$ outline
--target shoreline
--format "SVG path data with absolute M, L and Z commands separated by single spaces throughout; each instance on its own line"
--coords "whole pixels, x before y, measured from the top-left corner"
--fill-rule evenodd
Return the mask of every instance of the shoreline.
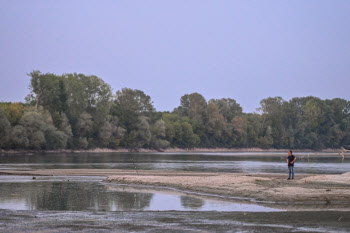
M 153 149 L 147 149 L 141 148 L 136 151 L 135 150 L 131 150 L 124 148 L 115 149 L 103 148 L 94 148 L 96 149 L 80 150 L 70 150 L 66 149 L 60 150 L 0 150 L 0 154 L 19 154 L 42 153 L 250 153 L 254 152 L 261 153 L 271 152 L 278 153 L 287 153 L 289 149 L 276 149 L 272 148 L 268 149 L 256 148 L 194 148 L 190 149 L 176 148 L 168 148 L 160 151 Z M 293 152 L 300 153 L 300 152 L 309 153 L 338 153 L 338 154 L 342 152 L 342 148 L 336 149 L 327 148 L 329 149 L 314 150 L 310 149 L 293 149 Z M 350 154 L 350 152 L 346 152 L 343 154 Z

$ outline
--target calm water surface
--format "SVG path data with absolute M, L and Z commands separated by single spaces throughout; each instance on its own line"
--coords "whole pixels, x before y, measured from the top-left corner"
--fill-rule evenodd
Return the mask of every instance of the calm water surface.
M 22 176 L 0 176 L 0 209 L 23 210 L 50 210 L 73 211 L 167 211 L 171 210 L 184 211 L 243 211 L 247 212 L 274 211 L 280 211 L 280 210 L 261 206 L 253 204 L 242 204 L 205 197 L 172 191 L 163 191 L 148 189 L 140 187 L 120 185 L 101 182 L 105 177 L 37 177 L 33 181 L 32 177 Z
M 33 154 L 26 154 L 0 155 L 0 170 L 11 169 L 21 170 L 44 169 L 70 169 L 78 168 L 107 169 L 134 169 L 134 163 L 139 170 L 164 170 L 187 171 L 223 172 L 246 173 L 283 173 L 287 171 L 287 168 L 285 160 L 288 155 L 280 153 L 177 153 L 81 153 L 37 153 Z M 339 174 L 350 171 L 350 156 L 343 159 L 335 153 L 324 154 L 320 155 L 313 153 L 308 154 L 306 153 L 295 153 L 297 160 L 295 167 L 296 173 L 311 174 Z

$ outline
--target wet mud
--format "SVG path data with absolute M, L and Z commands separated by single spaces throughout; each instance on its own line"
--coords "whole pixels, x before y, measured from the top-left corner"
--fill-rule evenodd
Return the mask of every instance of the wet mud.
M 350 228 L 350 212 L 346 211 L 307 211 L 268 213 L 220 212 L 179 212 L 175 211 L 159 212 L 69 212 L 47 211 L 20 211 L 0 210 L 0 232 L 7 232 L 348 232 Z

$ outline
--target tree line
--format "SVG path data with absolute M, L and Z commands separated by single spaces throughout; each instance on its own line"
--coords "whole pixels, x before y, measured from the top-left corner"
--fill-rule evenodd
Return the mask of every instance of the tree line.
M 93 75 L 88 76 L 83 74 L 65 74 L 59 75 L 37 71 L 33 71 L 30 75 L 30 93 L 25 99 L 25 103 L 0 102 L 0 149 L 32 149 L 53 150 L 58 149 L 125 148 L 136 150 L 140 148 L 146 148 L 160 150 L 170 147 L 189 148 L 197 147 L 212 148 L 218 147 L 231 148 L 249 148 L 247 147 L 313 149 L 350 147 L 350 101 L 338 98 L 323 100 L 314 96 L 302 97 L 297 97 L 287 101 L 279 97 L 269 97 L 260 101 L 260 107 L 256 113 L 244 113 L 241 106 L 232 98 L 211 99 L 208 101 L 199 93 L 186 94 L 180 98 L 180 105 L 171 112 L 159 112 L 155 110 L 151 98 L 142 91 L 128 88 L 124 88 L 113 93 L 111 86 L 98 77 Z

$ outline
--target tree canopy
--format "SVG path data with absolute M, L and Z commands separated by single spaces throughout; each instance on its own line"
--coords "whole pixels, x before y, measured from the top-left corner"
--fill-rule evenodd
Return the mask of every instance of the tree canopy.
M 221 147 L 232 148 L 236 147 L 285 148 L 312 149 L 350 147 L 350 101 L 338 98 L 323 100 L 314 96 L 302 97 L 296 97 L 288 101 L 280 97 L 268 97 L 260 101 L 260 106 L 255 113 L 244 113 L 242 107 L 232 98 L 211 99 L 207 101 L 200 93 L 191 93 L 183 95 L 180 99 L 180 105 L 171 112 L 156 112 L 151 97 L 140 90 L 125 88 L 113 92 L 111 87 L 100 78 L 96 76 L 73 73 L 59 75 L 34 71 L 29 74 L 30 79 L 30 92 L 26 98 L 26 103 L 14 103 L 4 102 L 0 103 L 0 149 L 39 149 L 44 150 L 67 149 L 86 149 L 99 147 L 114 148 L 121 147 L 136 150 L 140 148 L 147 148 L 159 150 L 169 147 L 191 148 L 196 147 L 204 147 L 208 148 Z

